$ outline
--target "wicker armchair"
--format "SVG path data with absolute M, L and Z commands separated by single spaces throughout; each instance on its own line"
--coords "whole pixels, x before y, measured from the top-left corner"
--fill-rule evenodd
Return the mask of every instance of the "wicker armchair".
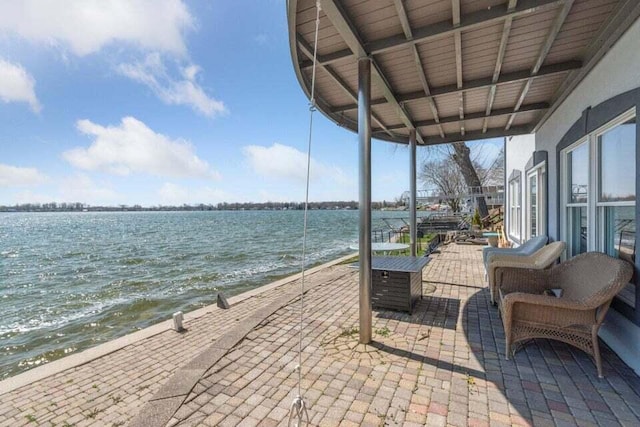
M 594 358 L 599 378 L 603 375 L 598 340 L 598 332 L 613 298 L 631 279 L 633 272 L 632 266 L 626 262 L 598 252 L 589 252 L 577 256 L 548 270 L 505 268 L 498 269 L 497 277 L 501 302 L 500 306 L 506 338 L 506 354 L 507 360 L 515 344 L 533 338 L 545 338 L 558 340 L 572 345 L 586 352 Z M 562 297 L 543 295 L 546 289 L 562 289 Z
M 508 267 L 539 270 L 549 268 L 562 254 L 567 246 L 564 242 L 553 242 L 535 251 L 532 255 L 512 255 L 505 253 L 493 253 L 490 258 L 487 269 L 487 275 L 491 298 L 491 302 L 495 305 L 498 299 L 498 288 L 496 284 L 496 271 L 500 268 Z

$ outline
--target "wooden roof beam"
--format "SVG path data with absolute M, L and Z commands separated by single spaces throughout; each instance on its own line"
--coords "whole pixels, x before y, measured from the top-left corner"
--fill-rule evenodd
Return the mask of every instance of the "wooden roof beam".
M 406 38 L 409 40 L 413 38 L 413 34 L 404 5 L 404 0 L 394 0 L 397 13 Z M 426 96 L 431 95 L 431 92 L 420 55 L 417 49 L 416 45 L 412 45 L 412 51 L 418 74 Z M 428 103 L 436 124 L 439 120 L 439 114 L 435 102 L 432 98 L 428 98 Z M 441 137 L 445 136 L 443 127 L 438 124 L 438 129 Z
M 456 28 L 450 19 L 412 30 L 413 37 L 409 39 L 402 33 L 382 39 L 373 41 L 362 45 L 362 50 L 367 54 L 374 55 L 396 49 L 404 48 L 409 45 L 414 45 L 444 37 L 451 36 L 452 34 L 471 30 L 503 21 L 509 18 L 514 19 L 529 14 L 555 8 L 568 0 L 520 0 L 514 10 L 509 10 L 508 5 L 500 5 L 467 14 L 461 16 L 460 23 Z M 358 50 L 347 43 L 350 49 L 345 49 L 318 57 L 319 62 L 325 65 L 348 58 L 354 55 L 358 56 Z M 301 63 L 300 68 L 307 68 L 312 65 L 310 61 Z
M 485 111 L 470 113 L 466 113 L 464 120 L 484 119 L 488 120 L 495 117 L 500 117 L 507 116 L 513 113 L 513 108 L 503 108 L 492 111 L 488 116 Z M 461 121 L 459 115 L 452 115 L 454 116 L 442 117 L 439 122 L 435 122 L 433 119 L 429 120 L 415 121 L 414 124 L 418 127 L 426 127 L 439 125 L 449 123 L 455 123 Z M 545 111 L 551 106 L 547 103 L 542 101 L 542 103 L 538 103 L 523 105 L 521 107 L 520 112 Z M 395 124 L 393 125 L 388 125 L 386 129 L 391 131 L 404 128 L 404 125 L 400 124 Z M 384 131 L 384 129 L 378 128 L 374 130 L 378 132 Z
M 556 110 L 561 104 L 583 80 L 627 30 L 632 25 L 640 18 L 640 2 L 637 0 L 621 0 L 619 6 L 602 27 L 589 46 L 583 58 L 583 67 L 568 74 L 554 95 L 550 108 L 546 112 L 536 124 L 532 131 L 536 132 Z
M 462 88 L 458 88 L 457 84 L 431 88 L 431 95 L 425 96 L 423 91 L 412 92 L 403 94 L 397 94 L 396 97 L 399 102 L 404 102 L 423 99 L 427 99 L 445 95 L 458 94 L 458 92 L 491 87 L 493 85 L 499 85 L 539 78 L 580 69 L 583 64 L 579 61 L 570 61 L 541 67 L 537 74 L 532 77 L 529 69 L 521 70 L 509 73 L 502 74 L 494 84 L 492 76 L 464 82 Z M 357 109 L 357 103 L 345 105 L 337 106 L 331 109 L 332 113 L 347 111 Z M 371 105 L 379 105 L 387 102 L 385 98 L 371 100 Z
M 352 52 L 359 58 L 369 56 L 357 31 L 344 10 L 341 5 L 334 0 L 330 0 L 322 2 L 322 7 L 325 14 L 329 20 L 336 29 Z M 372 81 L 383 93 L 387 102 L 393 106 L 399 118 L 409 130 L 415 129 L 411 118 L 397 99 L 377 62 L 371 56 Z M 416 135 L 418 142 L 425 144 L 422 137 L 418 131 Z
M 535 62 L 531 70 L 531 76 L 525 83 L 517 100 L 513 113 L 510 117 L 505 128 L 507 130 L 510 128 L 516 116 L 518 111 L 524 100 L 531 86 L 534 77 L 536 76 L 542 65 L 570 11 L 571 7 L 573 6 L 574 0 L 566 0 L 555 19 Z
M 426 140 L 425 145 L 433 145 L 457 142 L 461 142 L 471 140 L 476 140 L 509 136 L 526 134 L 531 133 L 532 127 L 530 126 L 512 126 L 509 130 L 505 130 L 503 127 L 495 128 L 489 128 L 484 134 L 481 130 L 475 131 L 467 131 L 465 135 L 459 134 L 449 134 L 443 138 L 438 136 L 427 137 Z
M 495 95 L 498 87 L 494 84 L 498 81 L 503 63 L 507 45 L 512 25 L 513 17 L 509 17 L 505 19 L 496 62 L 494 69 L 492 80 L 492 84 L 490 87 L 487 102 L 486 112 L 487 116 L 490 114 L 493 107 L 493 103 L 495 99 Z M 514 10 L 517 5 L 517 0 L 509 0 L 508 6 L 508 10 Z M 488 124 L 488 119 L 485 119 L 483 125 L 483 132 L 486 132 Z
M 456 80 L 458 89 L 462 88 L 463 83 L 462 64 L 463 62 L 462 57 L 461 34 L 460 30 L 459 31 L 454 32 L 454 46 L 456 62 Z M 460 8 L 460 0 L 452 0 L 452 21 L 454 28 L 459 28 L 461 23 Z M 458 92 L 459 101 L 459 105 L 458 109 L 460 121 L 460 132 L 463 136 L 465 134 L 464 119 L 464 92 Z
M 334 81 L 351 99 L 357 103 L 358 99 L 356 93 L 351 90 L 346 82 L 329 66 L 324 66 L 317 63 L 318 69 L 322 70 L 328 74 Z M 302 53 L 309 58 L 313 58 L 313 48 L 297 33 L 297 39 L 298 45 Z M 380 118 L 372 112 L 371 116 L 381 129 L 385 131 L 388 135 L 393 137 L 394 135 L 384 124 Z

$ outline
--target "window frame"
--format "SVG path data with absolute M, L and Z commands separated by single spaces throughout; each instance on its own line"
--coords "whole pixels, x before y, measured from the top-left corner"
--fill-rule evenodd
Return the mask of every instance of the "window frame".
M 522 235 L 522 226 L 521 228 L 522 220 L 522 176 L 519 172 L 509 180 L 509 229 L 508 231 L 510 239 L 519 243 Z M 517 197 L 514 197 L 515 190 L 517 190 Z
M 593 229 L 590 222 L 593 217 L 590 211 L 589 206 L 591 200 L 592 182 L 593 171 L 591 162 L 593 158 L 591 151 L 591 144 L 589 135 L 580 139 L 568 147 L 561 151 L 561 159 L 560 194 L 561 198 L 560 213 L 560 226 L 562 239 L 567 242 L 567 249 L 563 255 L 563 260 L 573 253 L 572 240 L 567 233 L 572 229 L 571 216 L 567 214 L 570 208 L 587 208 L 587 251 L 591 247 L 590 240 L 593 234 Z M 589 165 L 587 179 L 588 186 L 587 195 L 587 201 L 578 203 L 569 201 L 571 192 L 570 186 L 569 169 L 569 154 L 586 144 L 589 157 L 588 160 Z
M 531 179 L 535 177 L 536 183 L 536 235 L 547 235 L 545 215 L 546 211 L 546 162 L 546 159 L 526 172 L 526 204 L 525 227 L 525 235 L 527 239 L 534 237 L 532 234 L 532 225 L 533 225 L 531 213 L 532 194 L 531 193 Z
M 553 167 L 553 175 L 548 175 L 549 185 L 553 185 L 555 206 L 549 206 L 553 212 L 547 219 L 549 225 L 554 218 L 553 230 L 548 229 L 552 235 L 563 241 L 566 234 L 564 204 L 565 190 L 562 184 L 566 181 L 563 151 L 579 140 L 587 137 L 593 132 L 612 123 L 618 118 L 635 108 L 637 118 L 640 111 L 640 87 L 636 87 L 604 100 L 596 105 L 586 106 L 581 112 L 579 117 L 568 127 L 566 131 L 555 144 L 555 161 Z M 635 299 L 627 303 L 627 299 L 614 298 L 611 307 L 636 325 L 640 327 L 640 257 L 636 257 L 634 264 L 634 276 L 632 280 L 634 287 Z M 636 197 L 640 191 L 640 120 L 636 119 L 635 138 L 636 154 L 635 158 L 636 178 Z M 640 205 L 636 205 L 635 212 L 635 218 L 636 224 L 640 224 Z M 640 241 L 640 228 L 636 227 L 636 242 Z
M 601 181 L 601 158 L 598 145 L 598 139 L 609 131 L 633 118 L 638 119 L 636 108 L 632 107 L 599 127 L 589 132 L 575 142 L 560 151 L 560 234 L 561 238 L 567 242 L 567 249 L 562 259 L 566 260 L 573 251 L 572 244 L 573 240 L 569 234 L 572 229 L 572 217 L 569 213 L 569 208 L 576 208 L 587 207 L 587 251 L 605 252 L 605 234 L 606 208 L 611 206 L 636 207 L 637 200 L 631 201 L 600 201 Z M 571 193 L 569 171 L 569 154 L 587 143 L 588 159 L 588 172 L 587 181 L 588 185 L 586 202 L 575 203 L 569 201 Z M 635 188 L 636 196 L 639 188 Z M 636 149 L 636 159 L 639 154 Z M 633 158 L 634 166 L 637 160 Z M 636 292 L 640 291 L 637 287 Z

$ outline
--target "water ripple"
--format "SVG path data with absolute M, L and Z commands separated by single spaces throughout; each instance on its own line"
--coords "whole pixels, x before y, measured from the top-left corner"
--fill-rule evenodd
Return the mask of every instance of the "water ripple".
M 73 213 L 0 213 L 0 308 L 3 314 L 0 330 L 0 379 L 167 319 L 177 310 L 187 311 L 213 302 L 220 290 L 231 296 L 299 271 L 301 262 L 302 211 L 271 212 L 235 212 Z M 350 245 L 357 240 L 358 211 L 311 211 L 309 219 L 306 265 L 311 266 L 348 253 Z M 374 220 L 382 215 L 374 212 Z

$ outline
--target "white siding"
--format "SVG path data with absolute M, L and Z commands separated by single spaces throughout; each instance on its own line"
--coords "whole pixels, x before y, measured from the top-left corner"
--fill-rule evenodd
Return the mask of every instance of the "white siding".
M 535 135 L 536 149 L 548 151 L 548 183 L 549 195 L 548 199 L 549 219 L 547 228 L 548 234 L 556 240 L 558 239 L 558 191 L 556 145 L 572 125 L 580 118 L 583 111 L 587 108 L 598 104 L 624 92 L 640 87 L 640 20 L 638 20 L 629 29 L 551 116 L 541 127 Z
M 558 175 L 556 146 L 562 137 L 579 118 L 585 109 L 598 104 L 624 92 L 640 87 L 640 20 L 634 23 L 630 28 L 543 125 L 535 135 L 536 150 L 548 150 L 548 207 L 549 211 L 548 234 L 555 240 L 559 239 L 558 196 Z M 640 328 L 621 316 L 615 310 L 610 310 L 600 335 L 609 346 L 631 367 L 640 375 L 640 345 L 638 341 L 640 334 Z
M 521 205 L 520 213 L 521 217 L 520 224 L 520 233 L 521 239 L 525 234 L 525 223 L 524 219 L 525 199 L 525 184 L 526 182 L 525 169 L 527 163 L 531 158 L 535 149 L 535 134 L 521 135 L 508 138 L 505 149 L 505 167 L 507 182 L 505 182 L 505 203 L 504 207 L 505 215 L 505 232 L 509 232 L 513 220 L 510 216 L 510 193 L 509 178 L 513 171 L 517 170 L 521 172 L 520 189 L 521 198 L 520 207 Z M 518 244 L 521 242 L 517 240 L 513 242 Z M 511 236 L 509 240 L 514 240 Z

